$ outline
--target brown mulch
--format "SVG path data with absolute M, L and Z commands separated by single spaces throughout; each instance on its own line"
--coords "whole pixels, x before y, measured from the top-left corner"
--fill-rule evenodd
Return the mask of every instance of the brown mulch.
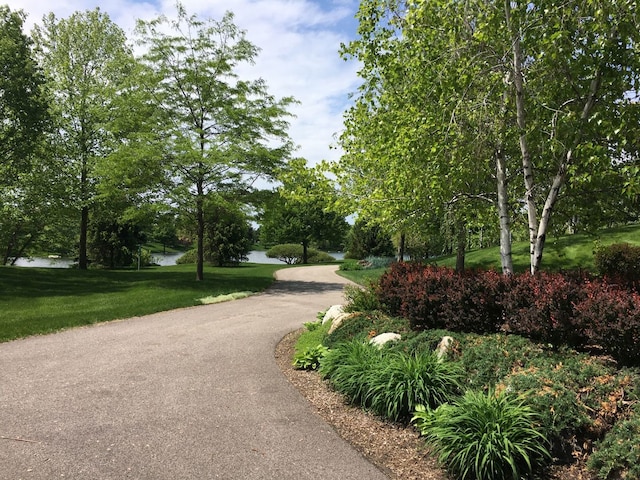
M 414 428 L 391 423 L 349 404 L 342 395 L 334 391 L 327 382 L 321 379 L 317 372 L 293 369 L 292 362 L 295 344 L 303 329 L 286 335 L 276 348 L 275 357 L 278 365 L 291 384 L 306 398 L 324 420 L 335 429 L 337 433 L 392 479 L 415 480 L 451 480 L 445 470 L 439 467 L 435 459 L 430 456 L 423 442 Z M 554 466 L 540 478 L 552 480 L 595 480 L 582 465 Z

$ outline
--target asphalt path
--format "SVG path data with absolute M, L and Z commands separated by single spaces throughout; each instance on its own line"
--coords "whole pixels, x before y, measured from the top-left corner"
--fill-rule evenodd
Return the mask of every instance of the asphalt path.
M 37 479 L 83 479 L 92 480 L 123 479 L 289 479 L 304 480 L 383 479 L 387 478 L 324 423 L 281 373 L 274 359 L 275 346 L 284 335 L 316 317 L 317 312 L 342 301 L 342 290 L 346 281 L 335 274 L 335 266 L 281 269 L 274 286 L 262 294 L 236 301 L 164 312 L 0 344 L 0 480 Z

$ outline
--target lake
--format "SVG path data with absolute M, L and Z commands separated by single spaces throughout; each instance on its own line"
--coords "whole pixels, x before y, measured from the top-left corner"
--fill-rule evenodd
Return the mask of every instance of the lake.
M 25 267 L 52 268 L 68 268 L 75 262 L 71 259 L 61 258 L 45 258 L 35 257 L 33 258 L 21 258 L 16 261 L 16 266 Z M 248 262 L 262 264 L 285 264 L 279 260 L 267 257 L 265 251 L 251 251 L 248 256 L 249 258 Z M 175 265 L 177 261 L 184 253 L 174 253 L 170 254 L 152 254 L 155 263 L 161 266 L 168 266 Z M 334 252 L 330 254 L 338 260 L 344 260 L 344 253 L 340 252 Z

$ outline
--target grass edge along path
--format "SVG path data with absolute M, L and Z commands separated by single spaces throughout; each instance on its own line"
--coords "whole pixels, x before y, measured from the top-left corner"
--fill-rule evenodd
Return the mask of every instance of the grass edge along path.
M 45 334 L 69 328 L 204 304 L 202 300 L 211 297 L 227 296 L 231 299 L 234 293 L 241 292 L 246 295 L 263 291 L 273 283 L 275 272 L 287 265 L 273 264 L 243 264 L 237 267 L 206 267 L 204 281 L 195 282 L 194 265 L 184 265 L 146 268 L 140 271 L 130 270 L 94 270 L 0 267 L 0 343 L 33 335 Z

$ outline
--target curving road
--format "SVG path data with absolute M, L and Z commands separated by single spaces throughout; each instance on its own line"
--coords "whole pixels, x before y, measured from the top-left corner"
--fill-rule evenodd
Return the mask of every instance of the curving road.
M 341 300 L 345 280 L 335 274 L 335 265 L 281 270 L 273 287 L 263 294 L 232 302 L 177 310 L 0 344 L 0 480 L 37 479 L 78 479 L 97 480 L 120 479 L 286 479 L 305 480 L 383 479 L 387 478 L 325 424 L 279 371 L 274 358 L 275 345 L 287 333 L 315 319 L 316 313 Z

